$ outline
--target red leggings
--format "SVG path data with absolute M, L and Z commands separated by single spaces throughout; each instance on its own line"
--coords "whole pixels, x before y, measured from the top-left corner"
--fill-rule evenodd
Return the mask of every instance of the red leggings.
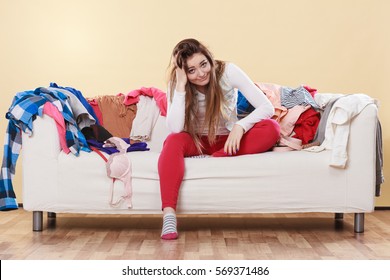
M 160 180 L 160 185 L 162 204 L 162 208 L 169 207 L 176 209 L 179 191 L 184 174 L 184 158 L 199 155 L 199 152 L 191 136 L 186 132 L 169 134 L 164 143 L 163 148 L 158 161 L 158 169 Z M 269 119 L 265 119 L 256 124 L 246 133 L 243 136 L 240 143 L 240 150 L 234 156 L 259 153 L 265 152 L 271 149 L 279 139 L 280 135 L 280 129 L 279 125 L 275 120 Z M 207 154 L 216 157 L 229 156 L 224 153 L 223 149 L 228 135 L 218 135 L 216 141 L 212 146 L 208 141 L 207 136 L 200 137 L 203 146 L 202 150 L 203 154 Z

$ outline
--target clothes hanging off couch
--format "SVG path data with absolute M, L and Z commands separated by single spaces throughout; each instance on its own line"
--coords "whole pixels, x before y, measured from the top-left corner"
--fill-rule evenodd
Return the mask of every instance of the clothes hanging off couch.
M 65 121 L 66 131 L 66 143 L 70 151 L 75 155 L 79 155 L 80 150 L 90 151 L 88 145 L 84 136 L 79 129 L 69 104 L 67 101 L 67 96 L 56 90 L 40 87 L 33 90 L 20 92 L 16 94 L 8 111 L 5 116 L 9 121 L 5 138 L 4 150 L 2 166 L 0 177 L 0 210 L 10 210 L 18 208 L 15 194 L 13 190 L 12 180 L 15 174 L 16 163 L 22 146 L 22 142 L 21 133 L 23 132 L 31 136 L 33 132 L 33 122 L 37 116 L 42 116 L 45 103 L 49 102 L 56 106 L 63 116 Z
M 116 147 L 119 152 L 110 155 L 106 164 L 107 175 L 111 178 L 122 181 L 124 185 L 124 194 L 118 200 L 114 202 L 114 180 L 112 182 L 110 188 L 110 198 L 109 202 L 112 207 L 116 207 L 124 200 L 127 204 L 127 208 L 132 208 L 132 163 L 129 157 L 126 156 L 126 152 L 130 145 L 120 138 L 116 137 L 112 137 L 107 140 L 105 145 L 112 147 L 112 146 Z

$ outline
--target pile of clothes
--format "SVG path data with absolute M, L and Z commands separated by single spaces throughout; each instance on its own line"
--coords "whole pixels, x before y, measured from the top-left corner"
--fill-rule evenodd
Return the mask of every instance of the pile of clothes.
M 31 137 L 33 133 L 33 123 L 36 118 L 46 115 L 54 119 L 60 140 L 60 146 L 63 152 L 67 154 L 71 153 L 77 157 L 81 151 L 89 152 L 99 150 L 109 154 L 120 152 L 116 147 L 104 147 L 104 142 L 113 137 L 118 137 L 129 144 L 127 151 L 145 151 L 149 150 L 144 141 L 150 139 L 150 134 L 159 114 L 166 114 L 166 94 L 161 90 L 154 88 L 143 88 L 131 91 L 127 94 L 120 93 L 116 95 L 91 98 L 85 98 L 79 90 L 71 87 L 62 87 L 54 83 L 50 83 L 49 87 L 39 87 L 34 90 L 23 91 L 16 94 L 6 115 L 9 121 L 6 133 L 2 166 L 0 177 L 0 210 L 10 210 L 19 208 L 13 188 L 12 181 L 15 174 L 16 163 L 22 146 L 22 131 Z M 145 104 L 153 102 L 154 106 L 145 106 Z

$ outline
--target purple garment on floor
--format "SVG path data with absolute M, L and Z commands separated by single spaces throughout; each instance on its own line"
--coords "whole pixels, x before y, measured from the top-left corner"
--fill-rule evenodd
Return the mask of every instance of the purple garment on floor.
M 95 147 L 101 151 L 102 151 L 108 154 L 111 154 L 119 152 L 115 147 L 103 147 L 103 144 L 105 143 L 92 139 L 88 139 L 87 142 L 89 145 Z M 138 143 L 131 144 L 129 148 L 128 147 L 127 152 L 138 151 L 147 151 L 151 150 L 147 147 L 147 143 L 143 142 L 136 142 Z M 122 138 L 125 142 L 129 144 L 130 142 L 129 138 Z

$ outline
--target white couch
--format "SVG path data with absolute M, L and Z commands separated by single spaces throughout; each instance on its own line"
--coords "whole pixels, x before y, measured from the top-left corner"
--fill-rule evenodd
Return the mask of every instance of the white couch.
M 178 213 L 188 214 L 241 213 L 288 213 L 321 212 L 335 213 L 337 218 L 342 218 L 342 213 L 355 213 L 354 232 L 364 232 L 364 213 L 374 211 L 375 185 L 375 156 L 377 109 L 376 105 L 369 105 L 352 121 L 348 146 L 348 162 L 346 168 L 342 169 L 329 166 L 332 150 L 315 153 L 305 151 L 269 152 L 261 154 L 221 158 L 185 158 L 186 171 L 179 198 Z M 111 179 L 107 177 L 105 163 L 95 152 L 87 153 L 82 151 L 78 158 L 71 154 L 67 155 L 61 151 L 55 123 L 49 116 L 34 120 L 34 132 L 32 137 L 23 134 L 23 206 L 25 210 L 33 211 L 33 231 L 43 230 L 43 211 L 48 211 L 48 217 L 55 217 L 55 213 L 130 214 L 156 214 L 161 212 L 160 190 L 157 163 L 162 144 L 167 134 L 164 117 L 160 116 L 154 129 L 148 151 L 126 153 L 132 160 L 133 208 L 129 210 L 125 203 L 113 209 L 109 203 Z M 124 191 L 122 182 L 118 181 L 115 184 L 115 197 L 121 196 Z

